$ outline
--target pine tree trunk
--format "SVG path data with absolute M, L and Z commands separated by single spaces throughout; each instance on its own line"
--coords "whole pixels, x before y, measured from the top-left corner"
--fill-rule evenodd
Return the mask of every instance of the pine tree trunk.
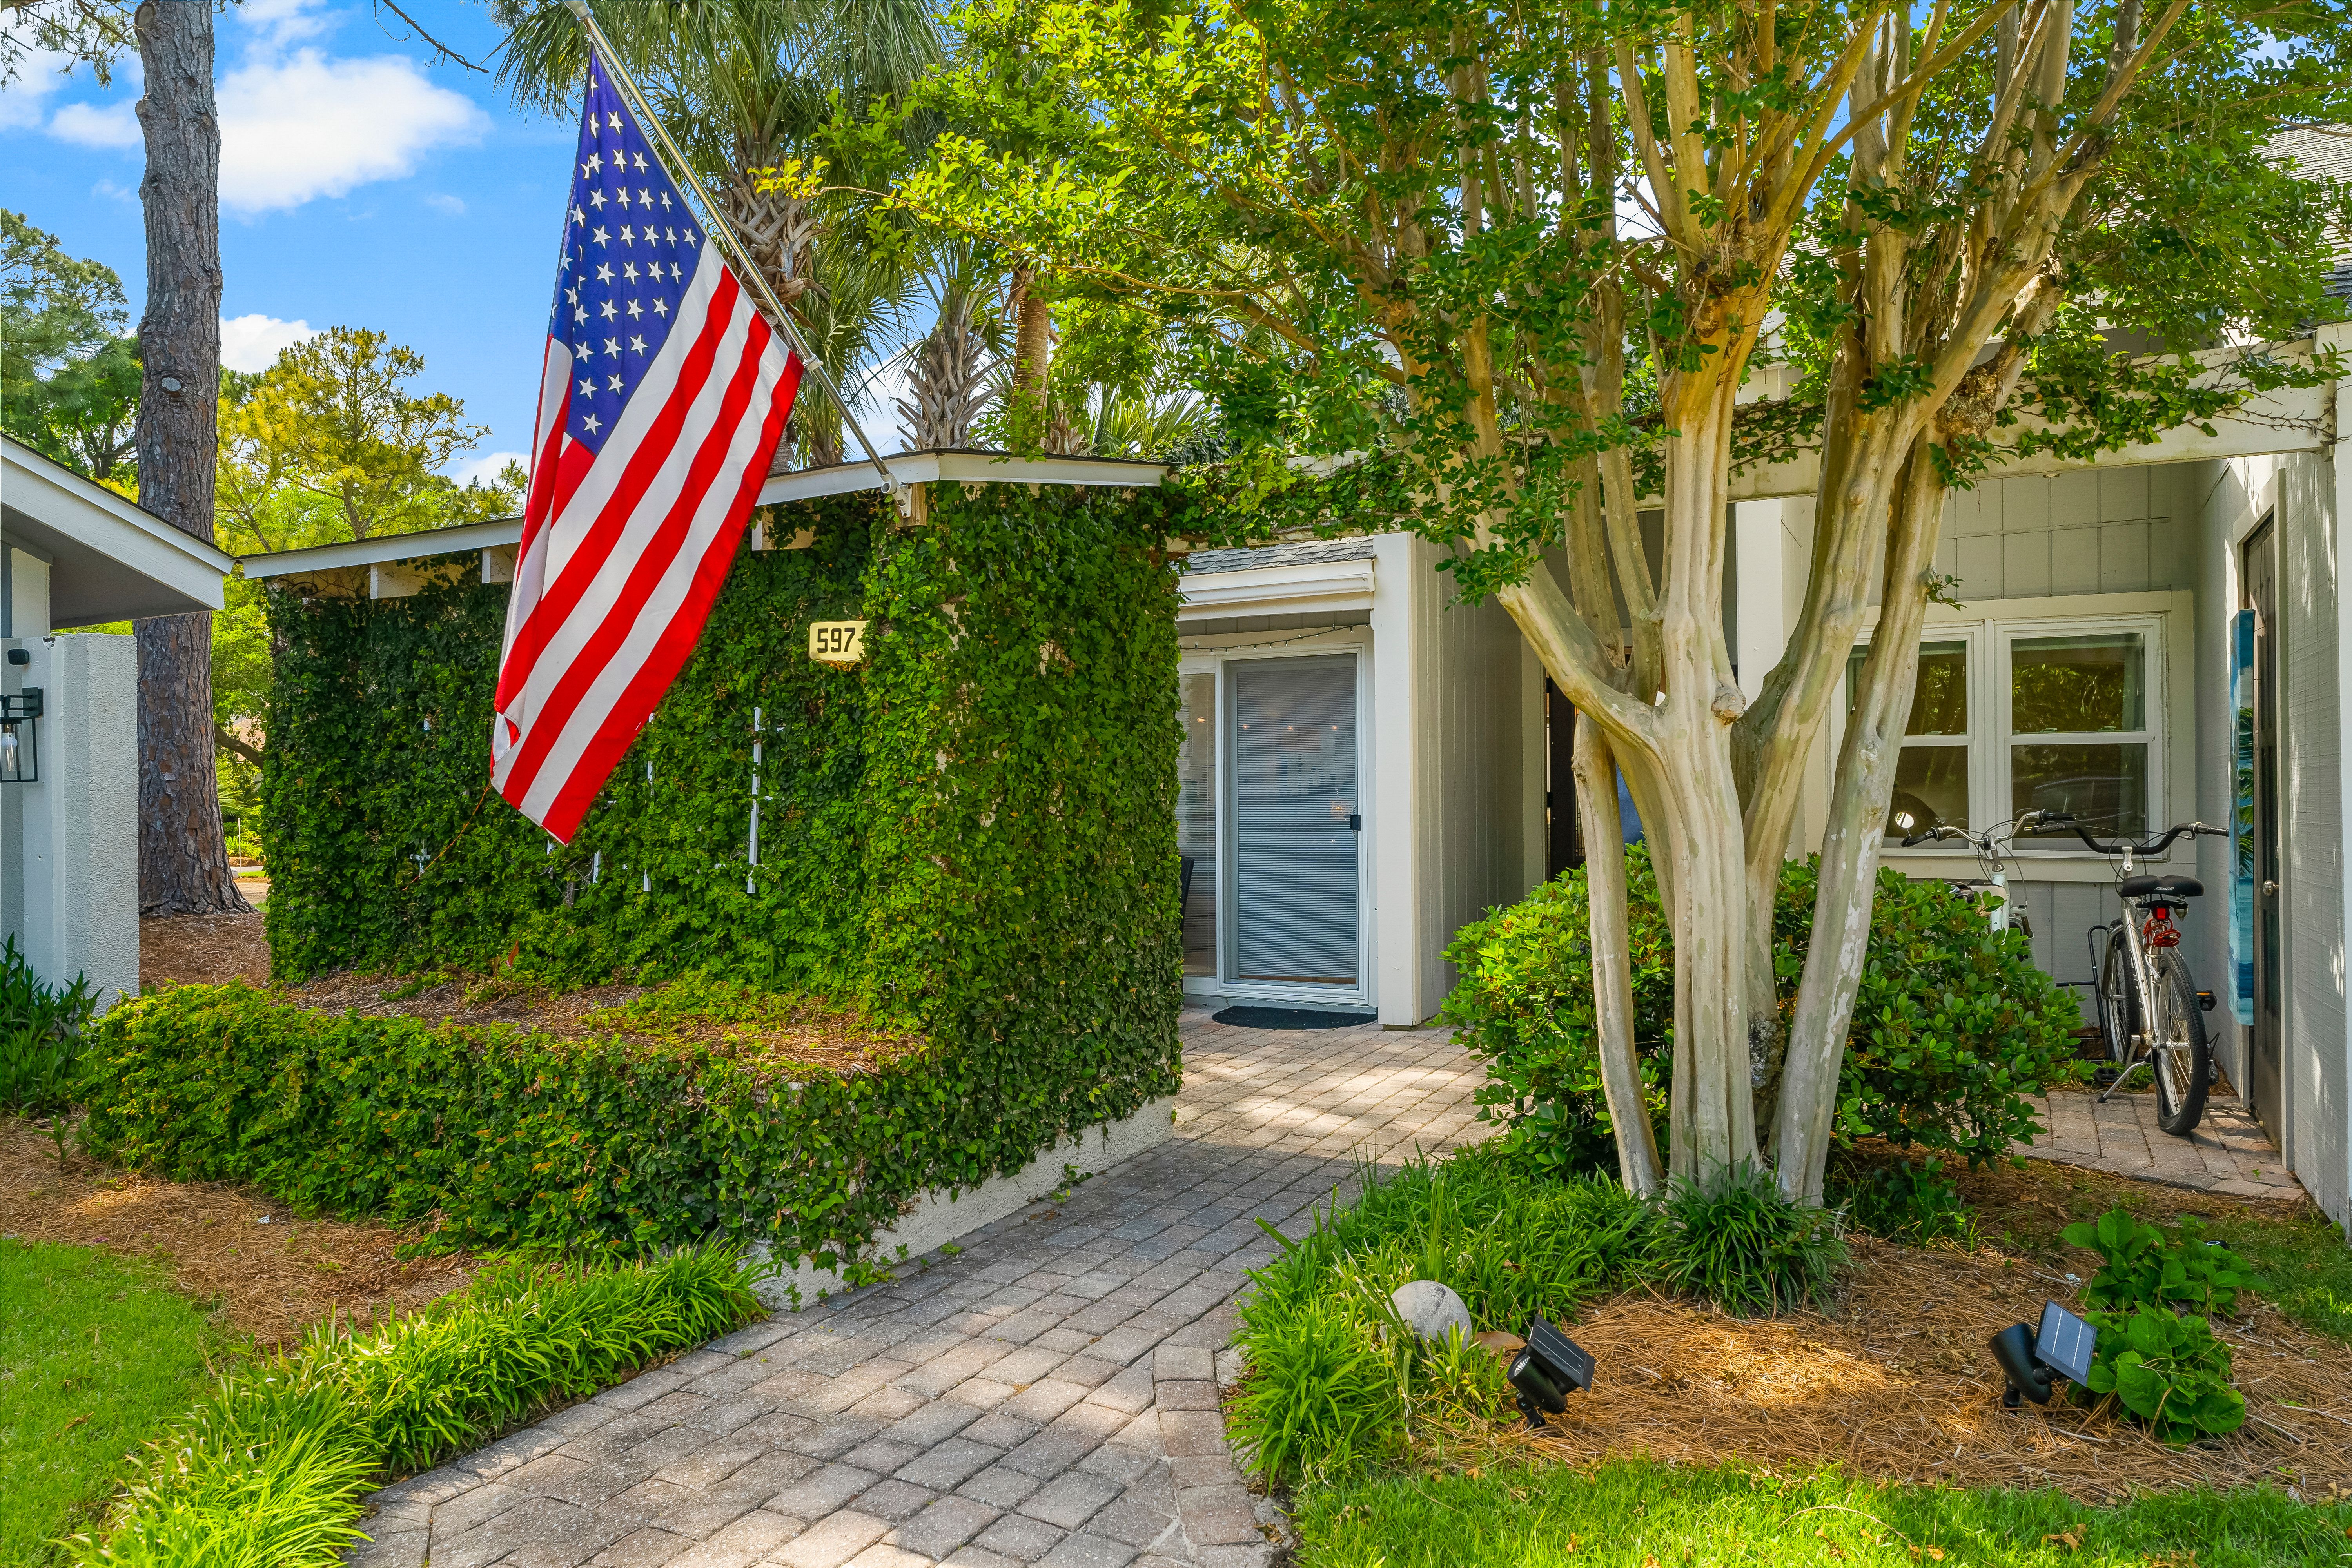
M 146 89 L 136 109 L 145 139 L 146 170 L 141 191 L 147 234 L 148 300 L 140 329 L 143 377 L 138 420 L 140 504 L 182 531 L 213 543 L 221 294 L 217 207 L 219 128 L 214 106 L 213 7 L 185 0 L 146 0 L 134 13 Z M 248 912 L 227 864 L 216 784 L 211 692 L 211 617 L 198 614 L 139 621 L 134 627 L 140 657 L 141 901 L 144 914 Z

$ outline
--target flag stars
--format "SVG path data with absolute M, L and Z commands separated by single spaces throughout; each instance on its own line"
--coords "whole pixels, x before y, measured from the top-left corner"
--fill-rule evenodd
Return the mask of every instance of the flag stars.
M 647 170 L 649 164 L 644 153 L 640 152 L 634 154 L 634 168 L 638 172 L 642 173 Z
M 593 230 L 591 237 L 593 241 L 601 246 L 609 246 L 609 232 L 601 226 Z
M 609 262 L 598 266 L 596 277 L 598 281 L 603 282 L 614 281 L 614 274 Z
M 592 436 L 602 428 L 602 422 L 592 413 L 583 418 L 582 425 L 584 430 Z
M 632 335 L 629 345 L 632 352 L 642 353 L 646 353 L 646 341 L 641 335 Z
M 614 374 L 609 377 L 609 389 L 614 392 L 620 392 L 623 388 L 624 384 L 623 377 L 618 374 Z
M 600 210 L 606 205 L 606 199 L 604 193 L 601 189 L 592 189 L 589 194 L 588 200 L 589 205 Z
M 599 313 L 604 321 L 615 320 L 617 313 L 616 308 L 612 300 L 608 299 L 600 303 Z
M 584 210 L 575 203 L 571 209 L 571 222 L 575 226 L 584 225 L 586 217 Z
M 603 169 L 603 162 L 600 154 L 593 153 L 583 165 L 583 176 L 593 177 Z
M 620 345 L 616 338 L 605 338 L 604 342 L 604 351 L 607 355 L 617 357 L 620 353 Z
M 592 378 L 584 378 L 579 382 L 579 395 L 584 397 L 592 395 L 595 390 L 595 381 Z
M 657 294 L 653 300 L 653 307 L 656 313 L 666 318 L 667 311 L 667 300 Z
M 632 299 L 627 304 L 626 308 L 628 316 L 634 321 L 641 318 L 643 313 L 643 306 L 640 300 Z

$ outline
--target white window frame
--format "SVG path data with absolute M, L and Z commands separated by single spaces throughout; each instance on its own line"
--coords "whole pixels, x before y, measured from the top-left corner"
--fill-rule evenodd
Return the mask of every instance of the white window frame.
M 1930 619 L 1920 630 L 1920 643 L 1966 641 L 1969 647 L 1969 794 L 1973 831 L 2011 816 L 2012 804 L 2011 646 L 2018 638 L 2136 633 L 2142 637 L 2147 729 L 2030 738 L 2052 744 L 2147 744 L 2148 751 L 2147 817 L 2154 831 L 2169 826 L 2172 762 L 2168 748 L 2169 653 L 2165 642 L 2166 613 L 2150 610 L 2109 614 L 2047 615 L 1988 615 L 1964 619 Z M 1898 865 L 1915 862 L 1940 876 L 1945 863 L 1976 864 L 1973 850 L 1947 840 L 1904 849 L 1898 835 L 1882 839 L 1882 858 Z M 2021 840 L 2014 847 L 2019 863 L 2037 865 L 2105 862 L 2072 838 L 2062 842 Z M 1833 759 L 1842 745 L 1848 713 L 1843 673 L 1829 746 Z M 1855 643 L 1857 652 L 1868 648 L 1874 628 Z
M 2001 619 L 1995 623 L 1994 659 L 1999 707 L 1997 776 L 2005 816 L 2013 805 L 2013 750 L 2018 742 L 2012 724 L 2012 645 L 2021 638 L 2135 634 L 2141 635 L 2146 730 L 2131 731 L 2096 731 L 2031 736 L 2028 743 L 2065 744 L 2145 744 L 2147 752 L 2146 823 L 2149 832 L 2160 832 L 2170 825 L 2165 725 L 2167 700 L 2163 616 L 2157 614 L 2033 619 Z M 2089 856 L 2077 838 L 2068 838 L 2063 847 L 2022 839 L 2014 846 L 2020 860 L 2040 860 L 2059 853 Z M 2095 837 L 2107 837 L 2099 825 L 2089 825 Z

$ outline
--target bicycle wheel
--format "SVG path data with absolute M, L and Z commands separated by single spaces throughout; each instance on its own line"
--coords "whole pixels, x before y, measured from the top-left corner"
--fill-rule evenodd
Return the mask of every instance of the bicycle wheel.
M 2120 1071 L 2130 1064 L 2133 1037 L 2140 1033 L 2137 989 L 2125 936 L 2119 925 L 2110 931 L 2101 966 L 2096 996 L 2099 1028 L 2112 1061 Z
M 2207 1102 L 2210 1072 L 2210 1054 L 2201 1013 L 2186 962 L 2176 951 L 2157 952 L 2152 961 L 2155 994 L 2151 1011 L 2153 1059 L 2161 1131 L 2179 1136 L 2191 1133 L 2200 1120 Z

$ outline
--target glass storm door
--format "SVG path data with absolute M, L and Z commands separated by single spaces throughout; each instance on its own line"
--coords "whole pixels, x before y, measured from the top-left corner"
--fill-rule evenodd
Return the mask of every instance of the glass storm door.
M 1361 824 L 1358 781 L 1358 673 L 1355 655 L 1228 662 L 1228 777 L 1231 912 L 1230 979 L 1268 984 L 1355 986 L 1361 983 L 1358 848 Z
M 2253 1023 L 2250 1038 L 2249 1096 L 2253 1112 L 2274 1137 L 2283 1139 L 2284 1127 L 2282 1011 L 2283 938 L 2280 901 L 2282 862 L 2276 603 L 2277 548 L 2273 522 L 2267 520 L 2243 545 L 2243 579 L 2248 606 L 2255 612 L 2253 730 L 2254 816 Z

